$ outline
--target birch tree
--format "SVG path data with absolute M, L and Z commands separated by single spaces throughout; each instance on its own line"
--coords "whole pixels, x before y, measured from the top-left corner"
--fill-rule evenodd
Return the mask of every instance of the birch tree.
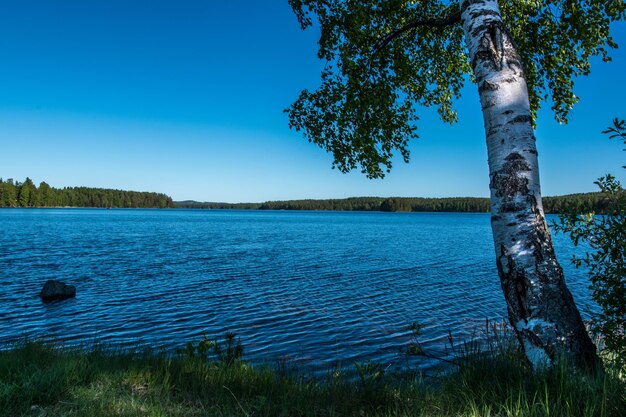
M 487 144 L 491 195 L 491 220 L 498 272 L 507 305 L 509 318 L 527 358 L 534 368 L 549 366 L 563 356 L 580 368 L 593 368 L 597 362 L 595 349 L 564 280 L 562 268 L 557 261 L 542 207 L 533 121 L 541 104 L 548 100 L 558 121 L 566 123 L 568 114 L 578 99 L 573 90 L 574 78 L 590 73 L 590 58 L 597 56 L 609 62 L 608 50 L 617 46 L 610 35 L 611 22 L 625 19 L 625 8 L 623 0 L 476 0 L 452 1 L 430 0 L 288 0 L 303 29 L 316 24 L 321 30 L 318 56 L 327 63 L 321 74 L 321 85 L 314 91 L 304 90 L 287 111 L 291 127 L 333 155 L 333 167 L 345 173 L 358 167 L 368 178 L 381 178 L 391 169 L 393 155 L 398 152 L 406 163 L 409 159 L 408 142 L 417 138 L 417 107 L 435 106 L 443 122 L 453 123 L 458 119 L 452 103 L 460 96 L 464 82 L 473 82 L 478 88 Z

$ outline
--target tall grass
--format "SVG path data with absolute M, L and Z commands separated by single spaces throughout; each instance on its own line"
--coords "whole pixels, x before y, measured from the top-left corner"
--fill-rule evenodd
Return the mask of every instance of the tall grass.
M 366 363 L 357 365 L 358 378 L 350 379 L 337 372 L 330 373 L 327 379 L 315 379 L 299 373 L 246 364 L 239 358 L 224 360 L 193 354 L 181 354 L 174 357 L 151 351 L 132 353 L 101 349 L 65 348 L 40 342 L 24 342 L 0 353 L 0 416 L 241 416 L 538 416 L 615 417 L 626 416 L 626 386 L 611 369 L 593 375 L 579 374 L 564 365 L 534 374 L 513 345 L 499 342 L 486 351 L 465 343 L 449 372 L 430 379 L 416 378 L 415 373 L 389 374 L 376 364 Z

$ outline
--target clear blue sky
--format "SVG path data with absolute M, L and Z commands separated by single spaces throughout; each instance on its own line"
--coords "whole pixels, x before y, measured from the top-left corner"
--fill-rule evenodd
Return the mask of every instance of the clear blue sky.
M 453 126 L 442 124 L 431 109 L 420 110 L 420 139 L 411 144 L 411 164 L 398 162 L 385 180 L 368 180 L 358 172 L 345 175 L 331 169 L 331 156 L 288 129 L 283 111 L 303 88 L 316 88 L 322 63 L 316 59 L 317 31 L 301 30 L 286 0 L 139 1 L 135 0 L 23 0 L 2 2 L 0 15 L 0 177 L 22 180 L 28 175 L 37 183 L 43 180 L 56 187 L 77 185 L 165 192 L 177 200 L 188 199 L 231 202 L 305 198 L 339 198 L 353 196 L 487 196 L 489 192 L 484 133 L 475 85 L 468 85 L 458 107 L 461 122 Z M 626 27 L 621 24 L 615 26 L 614 36 L 622 48 L 613 52 L 614 62 L 607 65 L 595 60 L 591 76 L 576 81 L 576 94 L 582 98 L 568 125 L 557 125 L 548 109 L 541 112 L 537 134 L 544 196 L 594 190 L 593 179 L 612 171 L 625 183 L 626 151 L 600 134 L 614 116 L 625 118 Z

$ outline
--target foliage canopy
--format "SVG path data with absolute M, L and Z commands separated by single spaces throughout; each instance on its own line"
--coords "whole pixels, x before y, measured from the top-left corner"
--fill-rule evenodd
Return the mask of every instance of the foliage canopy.
M 306 138 L 334 155 L 333 166 L 345 173 L 357 167 L 370 178 L 382 177 L 391 169 L 393 153 L 399 152 L 406 163 L 409 159 L 408 141 L 417 137 L 418 106 L 436 107 L 443 122 L 454 123 L 458 118 L 452 102 L 460 96 L 464 83 L 472 77 L 460 19 L 460 1 L 424 0 L 288 0 L 303 29 L 313 25 L 315 15 L 321 31 L 318 56 L 327 63 L 321 75 L 321 84 L 315 91 L 303 90 L 296 102 L 287 109 L 292 129 L 303 132 Z M 568 114 L 578 99 L 574 93 L 573 77 L 590 74 L 590 57 L 599 56 L 605 61 L 611 60 L 607 50 L 618 47 L 610 35 L 610 22 L 624 19 L 626 7 L 622 0 L 501 0 L 500 5 L 502 16 L 521 56 L 529 89 L 532 112 L 535 116 L 543 101 L 549 100 L 557 121 L 566 122 Z

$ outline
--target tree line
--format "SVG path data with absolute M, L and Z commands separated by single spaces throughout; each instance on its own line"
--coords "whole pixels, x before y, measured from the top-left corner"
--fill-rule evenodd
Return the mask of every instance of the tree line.
M 209 209 L 289 210 L 360 211 L 405 212 L 490 212 L 490 198 L 470 197 L 431 198 L 397 197 L 354 197 L 342 199 L 311 199 L 270 201 L 259 203 L 235 203 L 184 201 L 173 202 L 172 198 L 162 193 L 129 191 L 86 187 L 73 187 L 55 188 L 42 181 L 37 187 L 29 177 L 22 182 L 0 178 L 0 207 L 94 207 L 117 208 L 184 208 Z M 604 214 L 610 206 L 606 193 L 593 192 L 543 198 L 544 209 L 548 213 L 566 213 L 573 209 L 582 213 L 592 212 Z
M 0 207 L 91 207 L 114 208 L 171 208 L 175 205 L 170 197 L 161 193 L 126 191 L 122 190 L 84 187 L 72 187 L 56 188 L 52 187 L 45 182 L 41 182 L 38 188 L 28 176 L 23 182 L 15 181 L 11 179 L 4 180 L 0 177 Z
M 173 204 L 180 208 L 213 209 L 247 209 L 270 210 L 305 210 L 370 211 L 397 212 L 490 212 L 490 199 L 477 197 L 429 198 L 395 197 L 388 198 L 378 197 L 353 197 L 342 199 L 314 199 L 271 201 L 260 203 L 234 203 L 212 202 L 180 201 Z M 599 192 L 591 192 L 543 198 L 544 209 L 546 213 L 564 213 L 574 208 L 580 212 L 593 212 L 603 214 L 607 212 L 609 201 L 606 194 Z

